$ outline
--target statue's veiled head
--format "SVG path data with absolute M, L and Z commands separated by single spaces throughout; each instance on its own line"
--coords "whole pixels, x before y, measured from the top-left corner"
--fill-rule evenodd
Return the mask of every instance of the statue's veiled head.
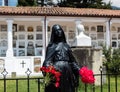
M 54 25 L 53 24 L 52 30 L 50 42 L 51 43 L 65 42 L 66 42 L 66 40 L 64 32 L 60 25 L 56 25 L 58 24 Z

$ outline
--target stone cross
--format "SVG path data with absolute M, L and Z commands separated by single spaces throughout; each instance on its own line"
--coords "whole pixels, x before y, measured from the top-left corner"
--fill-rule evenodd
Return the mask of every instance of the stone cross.
M 22 64 L 22 68 L 24 68 L 24 64 L 26 64 L 23 60 L 22 63 L 19 64 Z

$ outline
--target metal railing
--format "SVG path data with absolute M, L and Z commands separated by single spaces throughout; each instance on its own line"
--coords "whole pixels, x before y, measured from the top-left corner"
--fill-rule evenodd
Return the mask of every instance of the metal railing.
M 41 85 L 40 81 L 43 80 L 43 77 L 30 77 L 31 72 L 32 73 L 29 68 L 28 68 L 26 72 L 25 72 L 27 76 L 28 77 L 18 78 L 7 78 L 8 71 L 7 73 L 6 69 L 2 70 L 4 71 L 0 73 L 3 75 L 3 78 L 0 79 L 0 85 L 3 85 L 1 89 L 0 87 L 0 92 L 3 92 L 1 91 L 6 92 L 23 92 L 18 90 L 21 89 L 25 89 L 23 88 L 19 88 L 20 84 L 19 86 L 19 83 L 21 80 L 23 82 L 24 80 L 23 86 L 27 86 L 24 88 L 26 88 L 25 92 L 34 92 L 30 90 L 30 85 L 31 83 L 30 82 L 31 80 L 34 81 L 37 87 L 34 87 L 38 89 L 36 89 L 37 91 L 35 92 L 40 92 L 40 83 Z M 8 86 L 7 83 L 10 84 L 10 81 L 13 81 L 14 82 L 14 86 L 11 86 L 14 87 L 15 90 L 14 90 L 11 88 L 13 90 L 10 91 Z
M 22 78 L 8 78 L 7 75 L 8 73 L 5 68 L 2 73 L 1 73 L 3 77 L 1 78 L 0 79 L 0 92 L 45 92 L 43 91 L 44 89 L 44 82 L 43 77 L 32 77 L 30 76 L 31 72 L 30 69 L 26 69 L 28 70 L 25 72 L 27 76 L 28 77 Z M 107 74 L 109 73 L 103 74 L 103 72 L 101 69 L 100 74 L 96 74 L 93 76 L 101 78 L 100 79 L 100 85 L 92 84 L 93 85 L 85 84 L 84 84 L 80 82 L 80 84 L 78 88 L 78 92 L 120 92 L 120 82 L 119 84 L 120 80 L 120 74 Z M 103 76 L 107 76 L 106 77 L 105 83 L 103 83 Z
M 99 85 L 94 84 L 90 85 L 88 84 L 84 84 L 83 83 L 84 87 L 82 85 L 83 89 L 82 92 L 115 92 L 120 92 L 120 74 L 106 73 L 103 72 L 102 67 L 100 67 L 100 74 L 94 74 L 95 77 L 99 77 Z M 81 92 L 80 90 L 82 89 L 78 90 L 78 92 Z

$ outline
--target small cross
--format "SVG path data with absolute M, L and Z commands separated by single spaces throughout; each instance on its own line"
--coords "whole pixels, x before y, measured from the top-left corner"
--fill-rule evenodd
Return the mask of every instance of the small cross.
M 26 64 L 23 60 L 22 63 L 19 64 L 22 64 L 22 68 L 24 68 L 24 64 Z

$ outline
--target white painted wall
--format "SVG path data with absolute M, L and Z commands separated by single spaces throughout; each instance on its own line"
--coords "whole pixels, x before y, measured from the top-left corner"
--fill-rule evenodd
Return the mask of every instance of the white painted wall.
M 49 20 L 48 26 L 52 27 L 55 24 L 60 24 L 62 26 L 66 26 L 65 35 L 66 33 L 67 42 L 71 45 L 70 43 L 74 40 L 69 38 L 70 34 L 68 33 L 75 33 L 75 25 L 76 27 L 75 22 L 77 20 L 81 20 L 83 25 L 89 27 L 89 30 L 85 30 L 85 33 L 89 35 L 90 37 L 92 33 L 93 34 L 97 35 L 96 31 L 91 31 L 91 27 L 93 27 L 93 25 L 96 29 L 97 27 L 97 25 L 103 25 L 105 27 L 106 18 L 91 18 L 81 17 L 83 18 L 73 17 L 75 18 L 71 17 L 67 18 L 68 17 L 48 17 L 48 22 Z M 27 56 L 23 56 L 19 57 L 14 57 L 8 58 L 4 57 L 0 57 L 0 59 L 3 58 L 5 59 L 5 67 L 6 69 L 9 73 L 10 76 L 12 72 L 16 72 L 18 76 L 19 74 L 20 76 L 26 74 L 24 73 L 27 68 L 31 69 L 32 73 L 31 75 L 37 75 L 41 74 L 39 73 L 34 72 L 34 57 L 40 57 L 41 59 L 41 65 L 42 65 L 44 58 L 41 56 L 30 56 L 32 57 Z M 39 17 L 34 18 L 29 16 L 27 17 L 22 17 L 18 16 L 20 17 L 14 17 L 13 19 L 15 24 L 21 25 L 25 25 L 25 29 L 26 31 L 24 32 L 16 32 L 16 35 L 23 34 L 27 35 L 28 34 L 27 32 L 27 27 L 29 26 L 33 26 L 35 31 L 36 29 L 36 25 L 42 25 L 41 20 Z M 120 34 L 120 33 L 117 32 L 117 28 L 120 27 L 119 24 L 120 24 L 119 19 L 113 19 L 112 22 L 113 20 L 112 26 L 115 26 L 116 29 L 113 32 L 112 30 L 112 34 L 116 34 L 116 35 Z M 0 18 L 0 25 L 5 24 L 6 24 L 6 21 L 7 17 L 2 16 L 4 17 Z M 105 43 L 105 39 L 95 39 L 97 40 L 92 40 L 92 41 L 97 43 L 98 45 L 98 41 L 104 41 Z M 20 63 L 24 60 L 25 62 L 26 63 L 24 68 L 23 69 L 21 64 Z M 26 40 L 22 40 L 25 42 L 26 48 L 27 46 L 27 41 L 28 43 L 27 37 L 26 35 Z M 2 36 L 1 36 L 3 32 L 0 31 L 0 41 Z M 118 43 L 119 41 L 120 43 L 120 39 L 119 39 L 114 40 Z M 50 32 L 48 32 L 49 36 L 48 41 L 50 37 Z M 1 47 L 1 44 L 0 47 L 0 49 L 4 49 L 4 47 Z M 34 35 L 35 35 L 35 32 L 31 33 Z M 19 48 L 16 48 L 16 50 L 19 50 Z M 35 42 L 35 38 L 34 40 L 31 41 Z M 105 35 L 105 31 L 104 29 L 104 33 Z M 5 50 L 7 48 L 6 46 Z M 25 50 L 27 49 L 25 48 L 24 48 Z M 38 65 L 39 67 L 41 66 L 39 65 Z M 17 41 L 19 41 L 18 39 Z M 114 41 L 113 39 L 112 41 Z M 18 54 L 18 51 L 17 52 Z

